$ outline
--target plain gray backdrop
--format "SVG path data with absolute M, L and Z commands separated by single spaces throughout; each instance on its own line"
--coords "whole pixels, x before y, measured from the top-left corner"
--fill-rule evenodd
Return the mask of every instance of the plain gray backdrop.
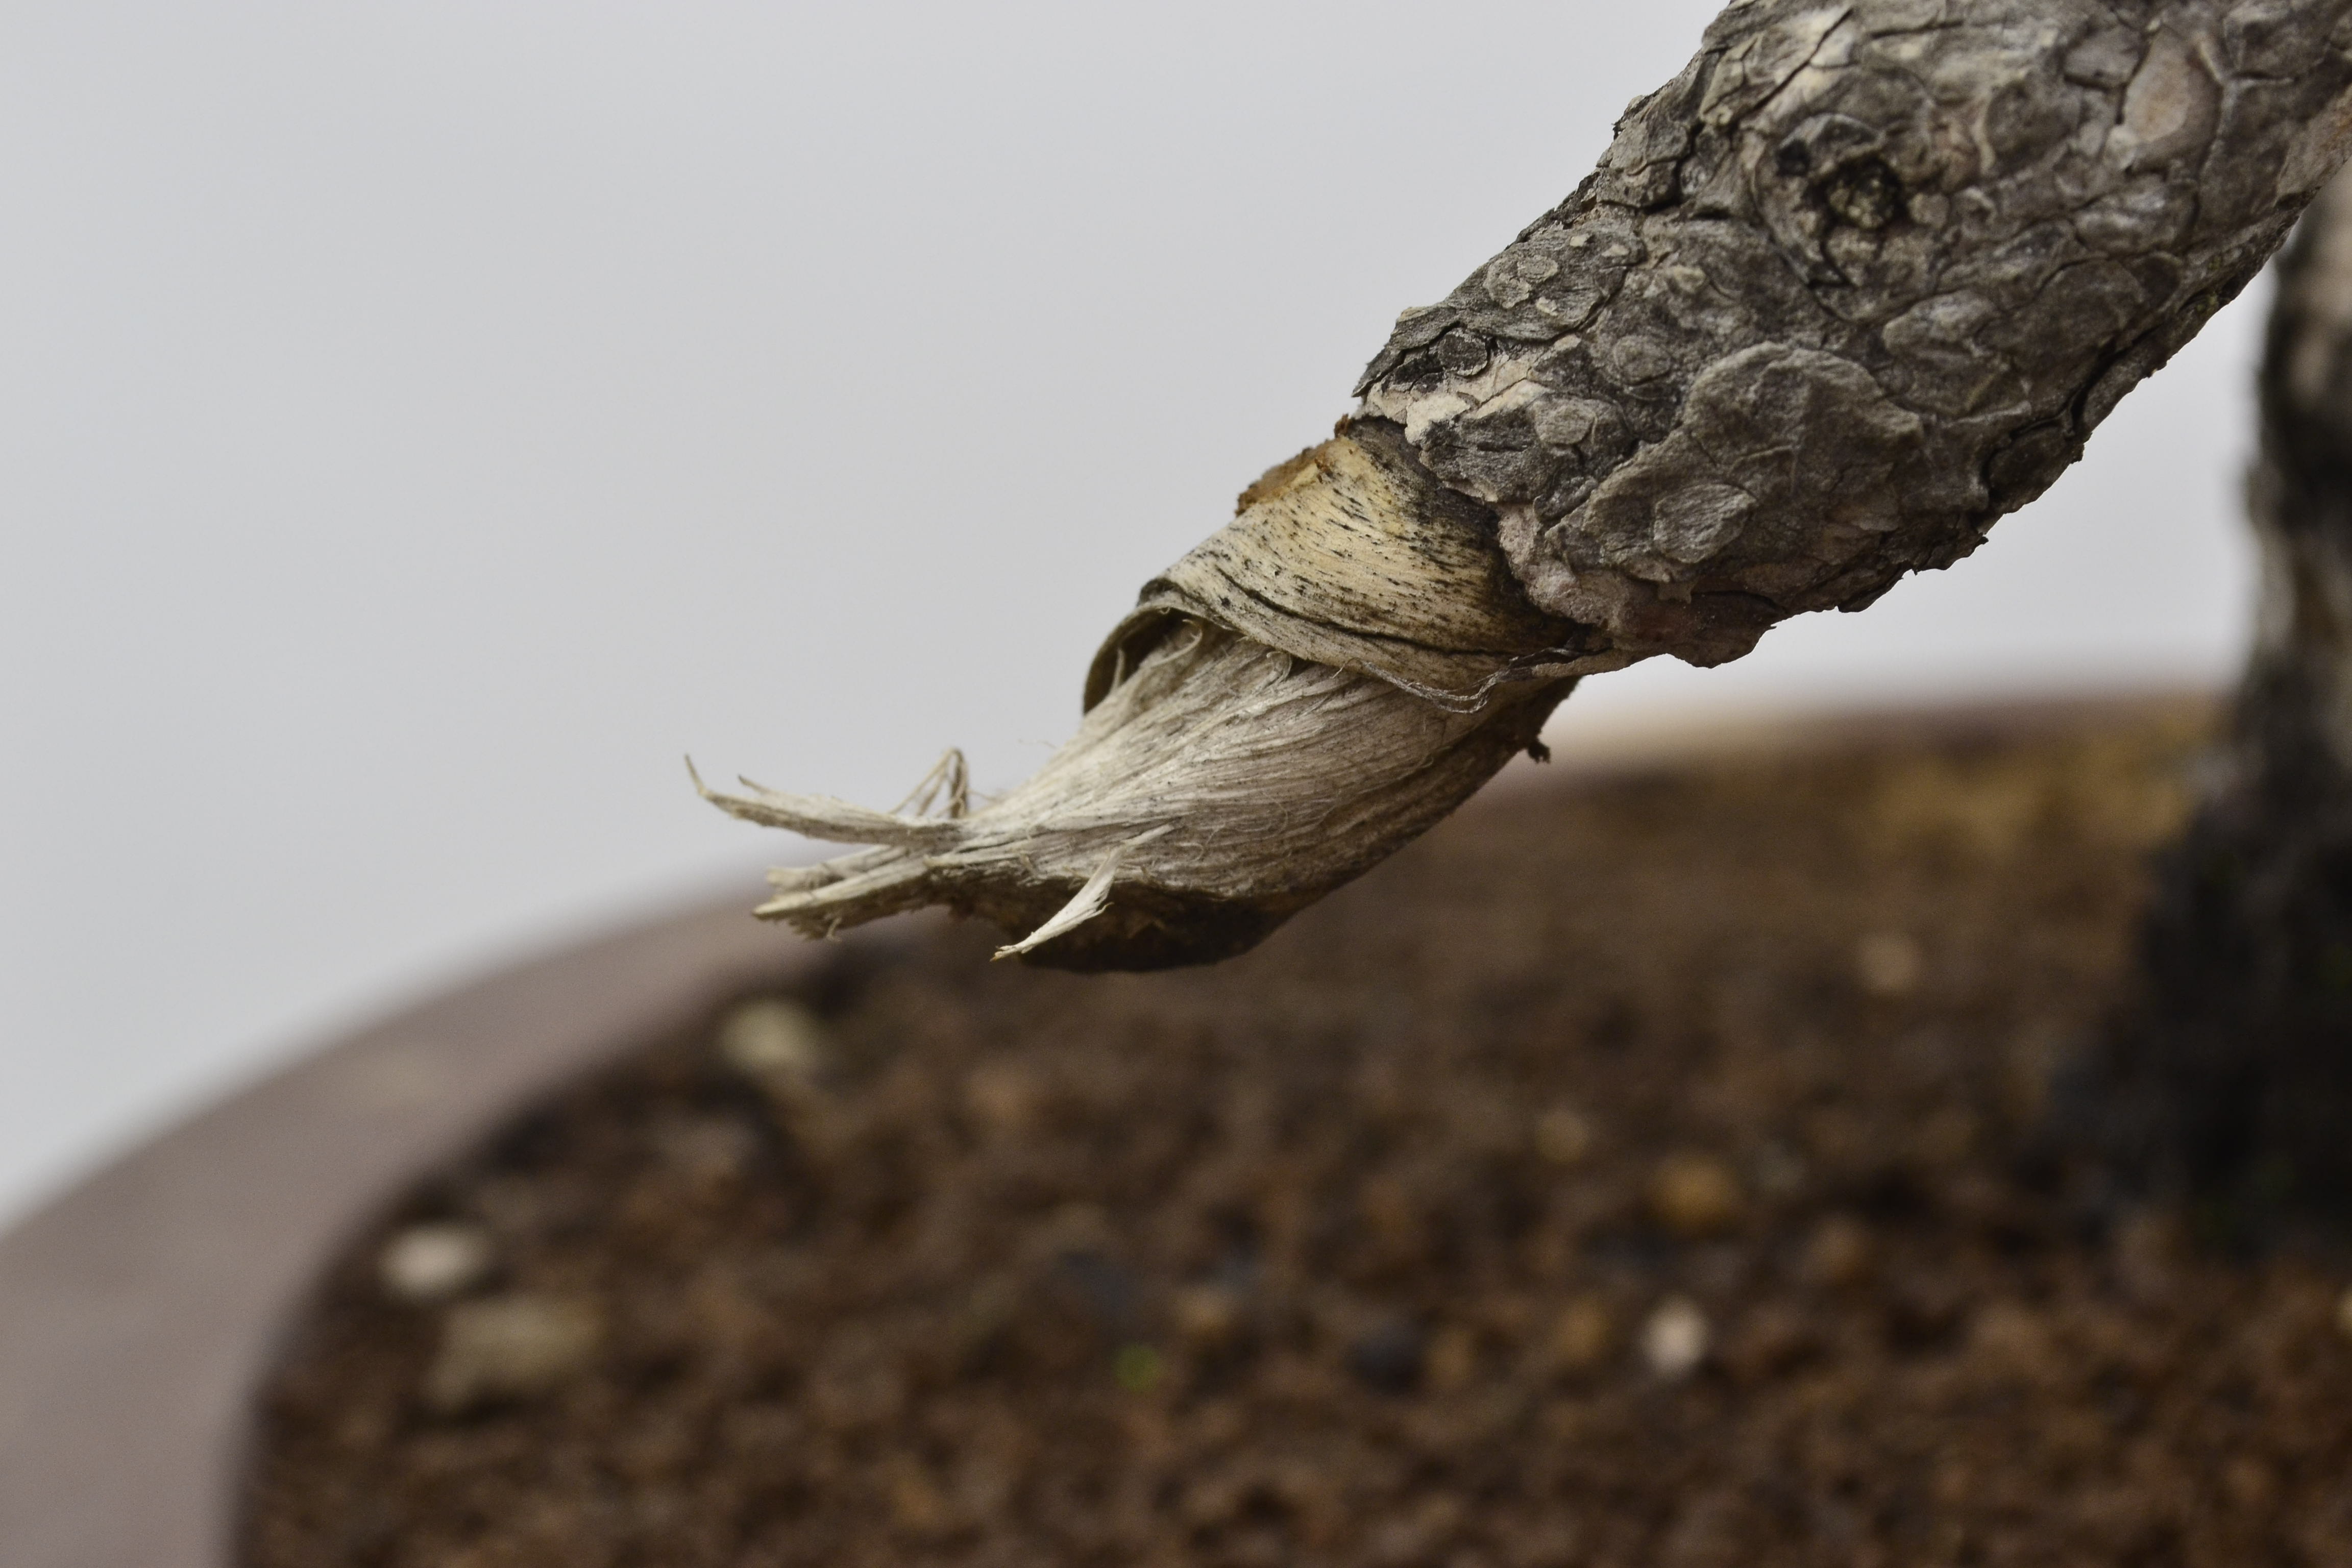
M 19 2 L 0 14 L 0 1213 L 18 1208 L 136 1134 L 336 1026 L 520 951 L 720 886 L 794 848 L 701 807 L 678 763 L 888 805 L 953 742 L 970 749 L 983 786 L 1010 784 L 1069 731 L 1087 658 L 1143 580 L 1222 521 L 1243 483 L 1326 432 L 1399 308 L 1433 300 L 1582 178 L 1627 100 L 1677 70 L 1715 7 L 1708 0 L 942 5 L 464 1 L 185 5 Z M 1956 571 L 1903 585 L 1865 616 L 1810 617 L 1724 671 L 1649 667 L 1594 682 L 1564 710 L 1560 739 L 1628 716 L 2220 678 L 2239 657 L 2251 574 L 2235 513 L 2257 301 L 2243 300 L 2111 420 L 2083 467 Z

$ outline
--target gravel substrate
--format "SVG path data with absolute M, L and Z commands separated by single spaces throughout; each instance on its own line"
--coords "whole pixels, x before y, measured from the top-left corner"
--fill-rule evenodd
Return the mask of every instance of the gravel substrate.
M 1162 976 L 1078 978 L 987 963 L 988 933 L 937 926 L 883 952 L 855 949 L 801 992 L 757 996 L 562 1097 L 414 1195 L 334 1267 L 265 1400 L 242 1549 L 249 1568 L 780 1568 L 785 1564 L 1327 1564 L 1510 1568 L 1656 1564 L 2352 1564 L 2352 1337 L 2341 1265 L 2310 1255 L 2235 1260 L 2032 1151 L 2048 1069 L 2098 1030 L 2124 986 L 2147 850 L 2177 826 L 2190 724 L 2161 715 L 2065 732 L 1853 748 L 1511 791 L 1478 805 L 1239 962 Z

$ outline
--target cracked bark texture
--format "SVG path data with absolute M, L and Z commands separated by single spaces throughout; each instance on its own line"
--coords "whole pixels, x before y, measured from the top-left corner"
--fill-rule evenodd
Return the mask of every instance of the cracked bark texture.
M 2330 0 L 2100 5 L 2084 0 L 1762 0 L 1727 10 L 1682 75 L 1631 109 L 1596 174 L 1436 307 L 1407 312 L 1359 384 L 1366 413 L 1391 420 L 1444 482 L 1496 508 L 1509 564 L 1538 606 L 1587 628 L 1589 669 L 1662 652 L 1707 665 L 1740 656 L 1771 623 L 1800 611 L 1862 608 L 1907 572 L 1945 566 L 1973 550 L 1994 520 L 2042 493 L 2127 390 L 2168 358 L 2250 279 L 2342 156 L 2347 105 L 2347 6 Z
M 902 818 L 768 790 L 711 797 L 740 816 L 877 848 L 784 873 L 764 914 L 816 933 L 924 903 L 944 903 L 1038 935 L 1006 951 L 1075 967 L 1123 967 L 1223 957 L 1404 843 L 1491 777 L 1577 679 L 1664 653 L 1703 666 L 1738 657 L 1787 615 L 1864 606 L 1906 572 L 1948 565 L 2063 471 L 2105 414 L 2253 276 L 2343 157 L 2352 129 L 2352 0 L 1740 0 L 1721 15 L 1682 74 L 1630 108 L 1596 174 L 1442 302 L 1403 314 L 1334 439 L 1273 470 L 1244 494 L 1236 520 L 1150 584 L 1095 662 L 1081 732 L 1033 782 L 964 818 Z
M 2352 174 L 2331 183 L 2282 258 L 2260 383 L 2261 447 L 2249 483 L 2249 510 L 2264 561 L 2258 643 L 2237 700 L 2218 779 L 2163 873 L 2147 931 L 2147 1007 L 2116 1045 L 2121 1094 L 2101 1094 L 2121 1110 L 2131 1162 L 2167 1187 L 2196 1193 L 2224 1230 L 2256 1231 L 2283 1213 L 2317 1209 L 2352 1215 Z

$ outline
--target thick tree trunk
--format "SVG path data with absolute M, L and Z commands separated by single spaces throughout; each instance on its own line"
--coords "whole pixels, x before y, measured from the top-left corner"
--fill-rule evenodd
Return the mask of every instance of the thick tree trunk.
M 2278 287 L 2260 381 L 2261 443 L 2248 501 L 2265 564 L 2258 644 L 2233 713 L 2222 772 L 2165 871 L 2147 931 L 2148 1005 L 2119 1041 L 2120 1106 L 2132 1160 L 2165 1185 L 2200 1194 L 2210 1217 L 2233 1228 L 2260 1226 L 2283 1209 L 2324 1208 L 2352 1215 L 2352 175 L 2339 176 L 2314 205 L 2277 267 Z
M 816 932 L 923 903 L 944 903 L 1035 932 L 1013 950 L 1078 966 L 1198 961 L 1234 951 L 1436 821 L 1526 744 L 1574 680 L 1663 653 L 1706 665 L 1738 657 L 1775 621 L 1806 610 L 1862 608 L 1907 572 L 1948 565 L 2061 473 L 2106 412 L 2248 281 L 2342 158 L 2352 122 L 2351 0 L 1738 0 L 1677 79 L 1630 109 L 1597 173 L 1435 308 L 1408 311 L 1360 384 L 1360 408 L 1334 438 L 1254 484 L 1233 523 L 1151 585 L 1096 663 L 1081 732 L 1036 779 L 969 817 L 905 818 L 770 791 L 712 798 L 748 818 L 876 847 L 781 878 L 767 913 Z

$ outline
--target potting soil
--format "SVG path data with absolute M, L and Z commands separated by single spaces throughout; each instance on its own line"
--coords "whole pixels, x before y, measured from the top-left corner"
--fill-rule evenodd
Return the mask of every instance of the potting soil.
M 2179 710 L 2019 731 L 1994 727 L 1502 788 L 1237 962 L 1165 975 L 1080 978 L 987 963 L 992 932 L 942 923 L 860 946 L 570 1090 L 410 1196 L 333 1267 L 263 1402 L 241 1550 L 249 1568 L 782 1568 L 788 1564 L 1334 1564 L 1447 1568 L 1772 1564 L 2352 1564 L 2352 1269 L 2308 1249 L 2244 1256 L 2201 1217 L 2146 1205 L 2047 1139 L 2050 1085 L 2126 1000 L 2149 852 L 2179 826 L 2197 726 Z

